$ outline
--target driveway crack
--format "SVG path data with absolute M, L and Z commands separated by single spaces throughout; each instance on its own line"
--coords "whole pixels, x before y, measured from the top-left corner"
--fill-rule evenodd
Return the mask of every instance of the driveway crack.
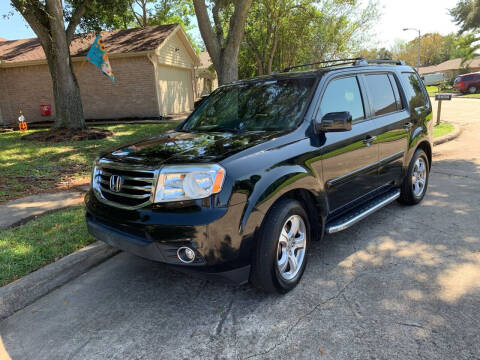
M 329 298 L 323 301 L 318 303 L 312 308 L 307 312 L 298 318 L 296 322 L 288 329 L 285 335 L 282 340 L 276 343 L 271 347 L 265 351 L 258 353 L 253 354 L 246 357 L 245 360 L 257 357 L 266 355 L 277 348 L 277 347 L 285 342 L 289 337 L 292 331 L 305 319 L 324 305 L 328 303 L 336 300 L 341 297 L 348 288 L 364 274 L 360 272 L 360 274 L 356 276 L 340 289 L 336 294 Z

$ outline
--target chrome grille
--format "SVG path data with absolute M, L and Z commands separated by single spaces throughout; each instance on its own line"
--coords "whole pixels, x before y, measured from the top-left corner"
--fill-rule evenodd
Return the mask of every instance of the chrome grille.
M 153 192 L 157 179 L 158 171 L 108 162 L 100 161 L 95 166 L 92 176 L 92 187 L 97 198 L 101 201 L 112 206 L 125 209 L 137 209 L 146 206 L 152 202 Z M 119 186 L 112 185 L 112 180 L 121 182 Z

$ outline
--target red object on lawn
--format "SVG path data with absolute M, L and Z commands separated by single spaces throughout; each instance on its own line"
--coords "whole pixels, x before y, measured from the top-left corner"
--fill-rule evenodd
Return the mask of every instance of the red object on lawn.
M 41 110 L 41 115 L 43 116 L 47 116 L 51 115 L 51 105 L 47 104 L 42 104 L 41 106 L 40 104 Z

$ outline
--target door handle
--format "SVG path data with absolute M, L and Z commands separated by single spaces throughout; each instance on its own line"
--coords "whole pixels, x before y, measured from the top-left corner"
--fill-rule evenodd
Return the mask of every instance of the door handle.
M 376 136 L 372 136 L 368 135 L 363 141 L 363 142 L 367 147 L 370 146 L 373 141 L 377 138 Z
M 410 130 L 413 125 L 411 122 L 408 122 L 404 124 L 404 129 L 408 131 L 410 131 Z

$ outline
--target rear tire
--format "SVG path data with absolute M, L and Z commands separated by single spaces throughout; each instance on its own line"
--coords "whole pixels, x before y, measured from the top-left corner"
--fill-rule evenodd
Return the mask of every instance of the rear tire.
M 471 94 L 475 94 L 477 91 L 478 90 L 476 86 L 470 86 L 468 90 L 469 93 Z
M 310 243 L 310 226 L 307 214 L 299 201 L 291 199 L 283 199 L 273 205 L 263 223 L 258 236 L 256 249 L 252 263 L 251 281 L 254 286 L 267 293 L 285 293 L 293 289 L 299 282 L 304 272 L 307 261 L 307 253 Z
M 405 178 L 401 187 L 401 194 L 398 200 L 402 203 L 408 205 L 414 205 L 420 203 L 423 199 L 428 188 L 429 172 L 430 167 L 427 155 L 422 149 L 418 149 L 412 158 Z

